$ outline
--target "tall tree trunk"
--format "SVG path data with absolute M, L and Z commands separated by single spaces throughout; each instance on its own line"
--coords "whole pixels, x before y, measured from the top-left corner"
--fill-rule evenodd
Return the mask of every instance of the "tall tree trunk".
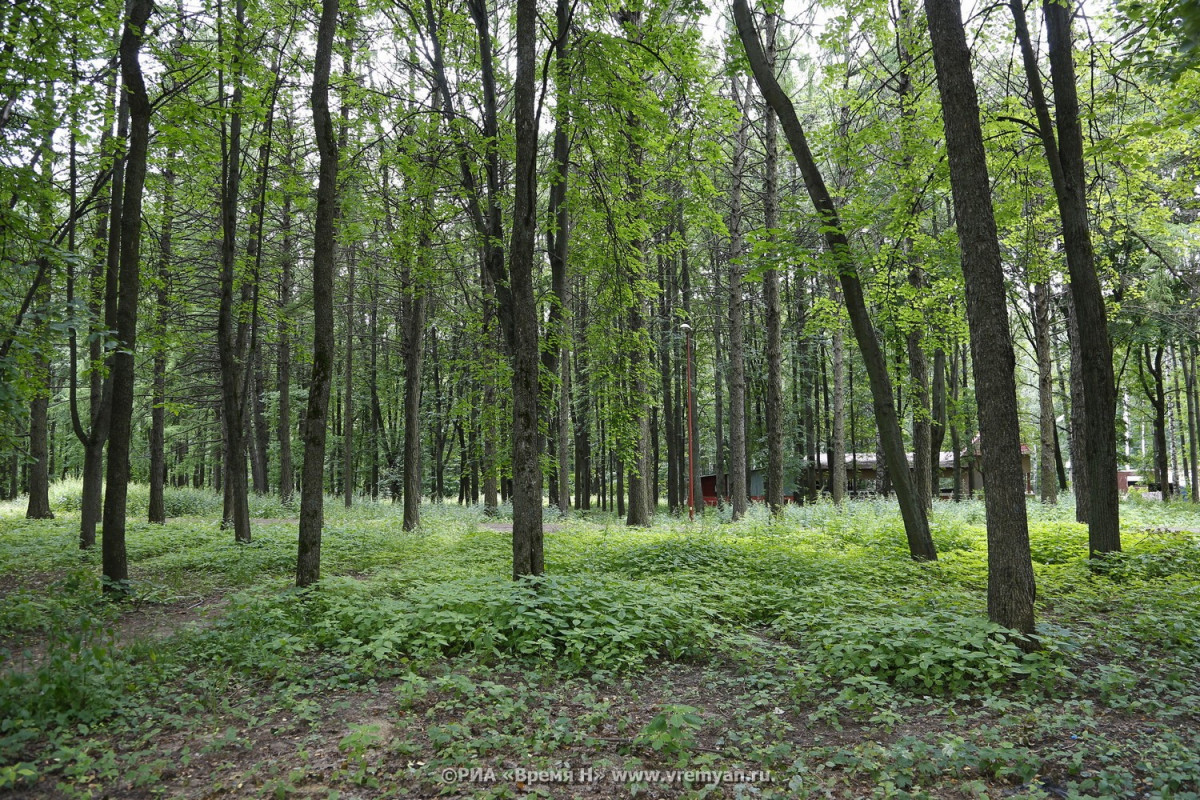
M 130 142 L 126 163 L 122 206 L 119 286 L 116 301 L 115 339 L 118 346 L 110 361 L 112 386 L 102 538 L 102 570 L 105 592 L 124 596 L 128 590 L 128 573 L 125 544 L 127 493 L 130 471 L 129 459 L 132 421 L 138 297 L 140 286 L 140 246 L 142 197 L 146 172 L 151 108 L 139 60 L 144 30 L 153 9 L 153 0 L 131 0 L 120 46 L 121 77 L 130 112 Z
M 780 295 L 779 273 L 775 266 L 775 251 L 769 253 L 770 264 L 764 275 L 764 299 L 766 307 L 766 358 L 767 362 L 766 429 L 768 449 L 766 480 L 766 501 L 772 512 L 777 515 L 783 511 L 784 445 L 782 360 L 782 307 Z M 778 227 L 779 210 L 777 120 L 774 110 L 768 105 L 764 112 L 765 157 L 764 168 L 764 223 L 769 235 Z M 766 54 L 769 65 L 774 69 L 777 16 L 773 11 L 766 14 Z
M 405 294 L 403 299 L 405 380 L 404 385 L 404 440 L 403 469 L 404 475 L 403 506 L 403 528 L 408 531 L 415 530 L 420 524 L 420 506 L 422 495 L 422 480 L 420 456 L 421 440 L 421 413 L 422 378 L 427 302 L 427 294 L 423 287 L 417 287 L 407 261 L 402 276 Z M 418 246 L 417 257 L 425 259 L 431 245 L 427 226 L 433 222 L 427 217 L 421 232 L 421 240 Z M 426 198 L 424 207 L 427 215 L 430 209 L 430 199 Z
M 1038 369 L 1039 425 L 1040 438 L 1039 457 L 1039 483 L 1041 502 L 1048 504 L 1057 504 L 1057 490 L 1055 456 L 1055 439 L 1056 423 L 1052 388 L 1051 313 L 1050 288 L 1048 279 L 1035 283 L 1032 290 L 1032 299 L 1034 323 L 1034 332 Z
M 911 397 L 913 450 L 912 467 L 916 494 L 927 508 L 931 508 L 934 486 L 932 457 L 931 409 L 928 364 L 922 343 L 923 335 L 921 329 L 924 320 L 919 320 L 909 331 L 906 338 L 907 351 L 913 384 Z M 926 285 L 923 270 L 915 265 L 909 273 L 909 282 L 917 291 L 919 295 L 925 291 Z
M 934 498 L 940 497 L 942 472 L 941 461 L 941 449 L 944 444 L 947 420 L 946 389 L 945 367 L 946 363 L 945 353 L 943 347 L 938 347 L 934 354 L 931 401 L 932 405 L 930 448 L 930 460 L 932 493 Z
M 1067 292 L 1066 297 L 1068 332 L 1070 351 L 1070 392 L 1071 408 L 1069 440 L 1072 468 L 1072 481 L 1076 507 L 1076 522 L 1090 524 L 1091 512 L 1090 467 L 1086 443 L 1087 431 L 1087 413 L 1084 396 L 1083 368 L 1083 346 L 1073 297 Z
M 746 169 L 746 154 L 748 147 L 749 122 L 740 94 L 740 76 L 733 75 L 733 102 L 739 113 L 739 121 L 735 136 L 730 198 L 729 305 L 729 345 L 727 356 L 729 367 L 729 490 L 733 521 L 739 520 L 746 513 L 748 502 L 746 487 L 748 477 L 745 400 L 746 396 L 745 353 L 742 276 L 743 241 L 742 236 L 742 186 Z
M 662 289 L 659 294 L 658 318 L 658 368 L 660 380 L 661 402 L 667 447 L 667 504 L 671 513 L 677 513 L 685 506 L 679 492 L 684 483 L 679 474 L 683 465 L 682 450 L 676 451 L 677 438 L 675 428 L 676 414 L 672 391 L 675 370 L 672 369 L 672 352 L 674 348 L 674 340 L 679 335 L 673 328 L 673 298 L 665 270 L 665 259 L 661 252 L 658 256 L 658 281 Z M 656 453 L 655 462 L 659 460 Z
M 1015 361 L 1007 315 L 1005 282 L 994 218 L 975 84 L 958 0 L 926 0 L 926 10 L 943 113 L 956 223 L 958 229 L 979 412 L 983 467 L 988 483 L 985 501 L 988 526 L 988 617 L 994 622 L 1024 634 L 1016 643 L 1024 649 L 1033 649 L 1035 585 L 1029 544 L 1016 396 Z
M 543 364 L 549 375 L 558 376 L 558 404 L 551 435 L 554 441 L 556 471 L 551 499 L 563 514 L 570 509 L 568 444 L 569 430 L 569 369 L 567 361 L 570 350 L 570 331 L 565 312 L 569 308 L 567 262 L 570 227 L 569 210 L 566 200 L 570 163 L 569 106 L 565 100 L 569 92 L 569 56 L 568 45 L 574 5 L 568 0 L 556 0 L 556 33 L 553 45 L 555 56 L 555 88 L 562 101 L 556 105 L 553 141 L 553 171 L 549 189 L 547 212 L 546 242 L 551 271 L 552 294 L 547 329 L 547 343 L 543 353 Z M 546 408 L 551 408 L 549 393 Z
M 1083 139 L 1077 92 L 1071 29 L 1072 8 L 1055 0 L 1043 2 L 1056 120 L 1052 123 L 1029 33 L 1021 0 L 1009 0 L 1018 39 L 1063 226 L 1063 241 L 1070 278 L 1069 290 L 1074 303 L 1073 316 L 1082 340 L 1088 343 L 1080 352 L 1080 371 L 1086 435 L 1082 439 L 1083 451 L 1072 453 L 1073 461 L 1085 456 L 1088 467 L 1088 501 L 1089 549 L 1092 556 L 1120 550 L 1119 500 L 1115 477 L 1117 469 L 1115 428 L 1116 398 L 1111 345 L 1104 297 L 1096 269 L 1089 225 Z
M 949 385 L 949 393 L 953 412 L 950 416 L 950 423 L 951 445 L 953 451 L 952 470 L 953 477 L 952 500 L 957 503 L 962 500 L 963 477 L 962 462 L 962 443 L 959 431 L 959 374 L 957 352 L 957 345 L 951 350 Z
M 913 445 L 912 468 L 916 494 L 927 509 L 932 507 L 932 500 L 938 484 L 935 478 L 937 456 L 933 449 L 932 416 L 928 361 L 923 346 L 925 318 L 919 314 L 907 332 L 906 345 L 912 382 L 912 441 Z M 911 72 L 913 59 L 907 43 L 913 38 L 910 10 L 906 2 L 899 2 L 896 7 L 895 28 L 897 51 L 900 67 L 896 82 L 901 117 L 902 183 L 911 216 L 915 221 L 922 213 L 922 188 L 913 175 L 913 149 L 916 145 L 911 136 L 914 114 L 911 95 Z M 902 245 L 903 257 L 909 268 L 908 280 L 918 298 L 925 296 L 927 286 L 924 271 L 914 260 L 912 236 L 905 236 Z
M 335 222 L 338 215 L 338 194 L 337 190 L 338 156 L 334 127 L 329 108 L 329 89 L 333 42 L 338 22 L 339 0 L 323 0 L 317 39 L 311 100 L 319 163 L 313 257 L 314 342 L 308 400 L 303 431 L 304 450 L 302 476 L 297 568 L 297 586 L 304 587 L 319 581 L 323 511 L 323 482 L 329 397 L 333 371 L 334 351 L 333 278 L 336 241 Z
M 584 291 L 572 292 L 576 305 L 576 319 L 577 331 L 574 358 L 575 374 L 573 399 L 575 420 L 574 429 L 575 453 L 575 509 L 580 510 L 590 510 L 593 486 L 592 481 L 591 429 L 590 411 L 591 404 L 587 374 L 588 367 L 586 335 L 588 308 Z
M 155 304 L 155 331 L 151 415 L 151 428 L 149 440 L 150 461 L 148 521 L 152 523 L 165 523 L 164 486 L 166 478 L 165 447 L 166 361 L 166 337 L 170 311 L 169 286 L 172 257 L 172 241 L 174 214 L 175 164 L 176 152 L 174 146 L 169 146 L 163 171 L 164 186 L 163 190 L 161 231 L 159 241 L 159 260 Z
M 118 267 L 124 179 L 124 154 L 118 149 L 112 160 L 111 194 L 101 196 L 98 211 L 96 246 L 105 248 L 105 259 L 93 257 L 90 277 L 89 316 L 94 321 L 89 330 L 89 427 L 85 432 L 80 420 L 77 397 L 77 336 L 75 328 L 71 329 L 71 408 L 73 428 L 84 449 L 80 518 L 80 549 L 88 549 L 95 545 L 96 527 L 102 515 L 102 490 L 104 466 L 104 449 L 109 432 L 112 384 L 111 373 L 105 377 L 102 329 L 112 331 L 115 327 Z M 126 92 L 121 91 L 117 103 L 117 144 L 122 149 L 128 133 L 129 106 Z M 109 84 L 106 108 L 111 110 L 117 97 L 116 85 L 117 59 L 111 63 L 114 75 Z M 111 139 L 111 118 L 107 113 L 100 141 L 100 152 L 108 152 Z
M 533 282 L 534 248 L 537 231 L 537 195 L 536 173 L 537 137 L 536 86 L 537 0 L 516 0 L 516 72 L 513 91 L 516 144 L 514 171 L 515 187 L 510 257 L 511 319 L 507 334 L 513 361 L 512 389 L 513 393 L 513 577 L 541 575 L 544 570 L 542 517 L 542 475 L 540 459 L 538 314 Z
M 682 248 L 680 254 L 680 292 L 684 320 L 692 324 L 693 345 L 690 351 L 685 336 L 683 358 L 685 383 L 683 394 L 687 407 L 681 409 L 681 421 L 684 426 L 680 436 L 686 452 L 691 484 L 690 491 L 695 508 L 702 511 L 704 507 L 703 491 L 701 485 L 702 470 L 699 459 L 699 439 L 697 427 L 699 419 L 694 348 L 694 337 L 699 333 L 691 318 L 692 291 L 688 234 L 685 212 L 681 201 L 677 211 L 677 228 Z M 692 371 L 690 390 L 686 382 L 689 365 Z M 685 501 L 687 488 L 685 481 Z
M 222 229 L 218 342 L 225 455 L 223 526 L 233 528 L 236 541 L 248 542 L 252 539 L 249 518 L 243 385 L 246 355 L 244 325 L 238 322 L 238 311 L 235 307 L 237 236 L 242 154 L 241 138 L 242 116 L 242 61 L 245 44 L 245 0 L 237 0 L 235 10 L 233 52 L 233 91 L 228 103 L 230 109 L 228 130 L 222 127 L 221 221 Z
M 292 303 L 292 273 L 295 257 L 293 248 L 291 195 L 284 193 L 280 226 L 282 241 L 281 272 L 279 306 L 285 312 L 280 314 L 277 328 L 278 344 L 277 369 L 278 413 L 276 434 L 278 440 L 280 469 L 279 484 L 280 502 L 285 505 L 291 503 L 295 484 L 292 461 L 292 435 L 290 394 L 291 374 L 291 335 L 286 311 Z M 293 163 L 289 147 L 289 167 Z
M 890 463 L 906 464 L 905 449 L 893 398 L 891 384 L 879 342 L 868 313 L 862 288 L 851 253 L 850 243 L 841 224 L 839 215 L 808 145 L 806 135 L 792 104 L 777 82 L 764 55 L 756 33 L 747 0 L 734 0 L 734 17 L 753 72 L 765 100 L 774 108 L 799 167 L 807 190 L 821 220 L 821 227 L 826 246 L 836 263 L 849 316 L 869 377 L 881 444 Z M 930 532 L 924 505 L 916 495 L 908 470 L 896 470 L 893 480 L 903 519 L 911 555 L 918 560 L 936 560 L 936 552 Z
M 1198 479 L 1197 413 L 1195 401 L 1196 380 L 1195 369 L 1195 345 L 1189 343 L 1181 356 L 1184 373 L 1184 390 L 1186 399 L 1188 440 L 1189 445 L 1190 481 L 1188 488 L 1188 498 L 1191 503 L 1200 503 L 1200 496 L 1197 492 L 1197 488 L 1200 483 Z
M 37 342 L 30 377 L 35 387 L 33 397 L 30 403 L 28 497 L 26 519 L 53 519 L 54 515 L 50 505 L 49 496 L 50 467 L 48 411 L 50 398 L 52 394 L 52 374 L 49 354 L 50 348 L 45 341 L 46 333 L 45 324 L 40 321 L 34 331 Z M 39 320 L 44 319 L 49 301 L 50 282 L 46 279 L 36 291 Z
M 1153 422 L 1153 436 L 1155 479 L 1161 491 L 1161 498 L 1164 502 L 1169 499 L 1169 483 L 1167 421 L 1167 403 L 1163 359 L 1164 349 L 1161 344 L 1156 346 L 1152 356 L 1150 345 L 1145 343 L 1140 351 L 1139 370 L 1139 381 L 1154 411 Z M 1152 384 L 1146 380 L 1146 372 L 1153 380 Z
M 1169 358 L 1172 386 L 1171 395 L 1168 406 L 1168 434 L 1171 474 L 1176 477 L 1171 488 L 1172 496 L 1176 493 L 1180 484 L 1179 451 L 1183 448 L 1181 434 L 1177 435 L 1180 410 L 1180 390 L 1178 378 L 1178 371 L 1175 350 L 1173 346 L 1169 352 Z M 1185 457 L 1184 462 L 1184 470 L 1186 473 L 1187 466 Z M 1180 442 L 1179 450 L 1175 447 L 1176 442 Z
M 830 490 L 832 499 L 835 504 L 840 504 L 845 500 L 847 491 L 847 476 L 845 466 L 846 445 L 845 432 L 846 415 L 845 410 L 845 371 L 846 373 L 844 338 L 840 324 L 835 324 L 832 333 L 830 370 L 832 374 L 832 403 L 830 407 L 831 421 L 828 449 L 828 460 L 830 475 Z M 834 303 L 838 303 L 837 281 L 830 278 L 830 296 Z
M 356 257 L 354 250 L 350 249 L 348 254 L 346 332 L 346 347 L 344 359 L 343 393 L 344 399 L 343 426 L 343 494 L 345 507 L 350 508 L 353 503 L 354 482 L 353 365 L 355 322 L 355 279 Z M 343 106 L 344 111 L 349 106 Z

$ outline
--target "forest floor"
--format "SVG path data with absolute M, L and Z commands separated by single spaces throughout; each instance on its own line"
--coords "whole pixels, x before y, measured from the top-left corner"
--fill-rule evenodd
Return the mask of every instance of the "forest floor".
M 1040 652 L 1026 656 L 986 621 L 986 540 L 981 503 L 940 503 L 931 518 L 940 561 L 918 565 L 907 558 L 898 510 L 882 501 L 791 508 L 775 522 L 759 508 L 736 524 L 713 512 L 692 524 L 661 512 L 650 529 L 630 530 L 605 513 L 547 518 L 546 578 L 518 584 L 509 580 L 511 549 L 504 516 L 488 520 L 476 508 L 425 505 L 422 531 L 402 533 L 399 509 L 365 500 L 349 511 L 330 503 L 323 545 L 323 582 L 313 591 L 290 589 L 295 561 L 295 513 L 267 498 L 255 498 L 254 542 L 241 546 L 215 523 L 220 499 L 200 492 L 173 491 L 166 526 L 143 523 L 135 491 L 128 540 L 133 598 L 119 605 L 101 600 L 97 553 L 79 554 L 71 485 L 56 490 L 57 520 L 26 522 L 18 504 L 0 505 L 0 797 L 342 798 L 1061 797 L 1195 798 L 1200 785 L 1200 507 L 1130 501 L 1122 505 L 1125 552 L 1098 564 L 1087 561 L 1086 530 L 1073 522 L 1073 508 L 1031 505 L 1031 538 L 1038 580 Z

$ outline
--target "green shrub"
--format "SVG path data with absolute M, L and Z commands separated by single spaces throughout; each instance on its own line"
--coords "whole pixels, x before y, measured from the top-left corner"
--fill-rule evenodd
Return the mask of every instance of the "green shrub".
M 1016 680 L 1049 679 L 1056 676 L 1057 650 L 1024 654 L 1011 639 L 1012 631 L 978 617 L 937 612 L 922 615 L 862 616 L 843 620 L 809 636 L 806 649 L 817 675 L 832 682 L 868 677 L 886 682 L 900 690 L 926 695 L 986 694 Z
M 628 670 L 656 657 L 683 658 L 701 654 L 713 637 L 696 599 L 680 589 L 670 590 L 651 583 L 579 576 L 547 577 L 516 582 L 501 578 L 481 578 L 415 585 L 401 597 L 380 596 L 379 586 L 347 578 L 324 580 L 319 590 L 245 599 L 213 634 L 243 637 L 230 651 L 245 650 L 247 657 L 232 659 L 253 669 L 275 661 L 265 653 L 325 650 L 369 664 L 470 654 L 482 660 L 510 659 L 551 664 L 564 671 Z

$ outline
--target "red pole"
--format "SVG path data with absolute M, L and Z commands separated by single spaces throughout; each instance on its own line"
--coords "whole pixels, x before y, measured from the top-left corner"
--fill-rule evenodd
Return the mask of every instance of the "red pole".
M 688 420 L 688 473 L 689 477 L 688 486 L 689 519 L 694 520 L 695 511 L 694 484 L 693 438 L 694 422 L 693 418 L 692 381 L 692 343 L 690 326 L 685 323 L 682 327 L 684 328 L 686 337 L 687 384 Z

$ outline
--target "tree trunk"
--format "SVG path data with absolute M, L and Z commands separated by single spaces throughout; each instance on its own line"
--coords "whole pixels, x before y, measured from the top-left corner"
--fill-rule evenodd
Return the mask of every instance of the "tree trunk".
M 1055 453 L 1055 437 L 1056 423 L 1053 399 L 1050 286 L 1048 279 L 1036 283 L 1032 290 L 1034 333 L 1038 370 L 1039 419 L 1040 444 L 1039 451 L 1039 485 L 1041 501 L 1047 504 L 1057 504 L 1057 491 Z
M 1190 343 L 1181 356 L 1184 374 L 1184 390 L 1186 398 L 1190 472 L 1190 482 L 1188 488 L 1188 498 L 1191 503 L 1200 503 L 1200 496 L 1197 492 L 1197 488 L 1200 483 L 1197 476 L 1198 460 L 1197 431 L 1197 417 L 1195 399 L 1196 380 L 1195 369 L 1195 345 Z
M 328 406 L 334 359 L 333 275 L 336 242 L 335 223 L 338 213 L 338 195 L 337 190 L 338 156 L 335 132 L 329 108 L 329 87 L 333 45 L 338 20 L 339 0 L 323 0 L 317 39 L 311 100 L 319 163 L 313 257 L 314 342 L 308 400 L 302 438 L 304 442 L 297 568 L 297 586 L 304 587 L 319 581 L 324 490 L 323 484 Z
M 420 524 L 420 508 L 422 489 L 420 454 L 421 440 L 421 404 L 424 345 L 423 338 L 426 324 L 427 294 L 424 289 L 415 285 L 412 275 L 406 264 L 402 277 L 405 294 L 403 301 L 405 378 L 404 385 L 404 440 L 403 469 L 404 475 L 403 504 L 403 528 L 407 531 L 415 530 Z M 430 246 L 428 229 L 423 226 L 416 256 L 425 259 Z M 425 211 L 429 212 L 430 198 L 425 199 Z M 428 218 L 426 224 L 433 224 Z
M 766 101 L 774 108 L 800 169 L 807 190 L 821 220 L 821 227 L 826 246 L 836 263 L 849 316 L 869 377 L 881 442 L 889 463 L 906 464 L 905 448 L 895 408 L 890 380 L 879 343 L 868 313 L 863 292 L 852 257 L 849 241 L 842 227 L 838 213 L 807 143 L 806 135 L 792 104 L 780 87 L 767 63 L 755 31 L 747 0 L 734 0 L 734 17 L 754 75 Z M 920 560 L 936 560 L 936 553 L 923 504 L 916 495 L 910 475 L 906 469 L 897 470 L 893 478 L 912 558 Z
M 512 99 L 515 117 L 516 155 L 514 166 L 514 196 L 510 264 L 510 323 L 507 334 L 513 361 L 512 387 L 513 395 L 513 577 L 541 575 L 544 570 L 542 516 L 542 473 L 540 460 L 538 315 L 533 282 L 534 248 L 537 231 L 536 159 L 538 138 L 535 99 L 537 0 L 516 0 L 516 71 Z
M 740 77 L 733 75 L 733 101 L 739 112 L 739 121 L 735 136 L 730 198 L 729 305 L 729 345 L 727 356 L 729 367 L 729 490 L 732 509 L 732 519 L 736 521 L 746 514 L 748 504 L 746 486 L 748 476 L 745 403 L 746 393 L 744 320 L 743 315 L 742 264 L 743 250 L 742 227 L 742 187 L 746 165 L 749 123 L 740 94 Z
M 660 383 L 662 414 L 667 446 L 667 505 L 672 514 L 678 513 L 685 505 L 679 494 L 684 482 L 679 473 L 683 465 L 682 450 L 676 451 L 677 437 L 675 429 L 676 414 L 673 392 L 675 371 L 672 367 L 672 352 L 674 348 L 674 340 L 678 335 L 672 328 L 673 315 L 672 294 L 665 270 L 665 259 L 660 252 L 658 256 L 658 282 L 662 289 L 659 294 L 658 318 L 658 367 Z M 659 460 L 656 452 L 655 462 Z
M 780 295 L 779 272 L 774 266 L 776 253 L 772 250 L 768 252 L 769 266 L 764 273 L 764 298 L 766 309 L 766 356 L 767 364 L 766 427 L 768 451 L 766 479 L 766 501 L 773 514 L 781 514 L 783 510 L 784 448 L 782 360 L 782 307 Z M 774 110 L 768 105 L 764 112 L 765 175 L 764 180 L 764 223 L 769 235 L 778 227 L 779 210 L 777 120 Z M 777 14 L 771 12 L 766 15 L 766 54 L 768 62 L 774 70 Z
M 228 132 L 222 131 L 221 215 L 222 229 L 218 342 L 225 457 L 223 527 L 233 527 L 236 541 L 245 543 L 252 539 L 249 518 L 243 387 L 245 364 L 245 326 L 239 322 L 234 296 L 236 284 L 237 232 L 242 157 L 241 138 L 242 116 L 242 60 L 245 43 L 245 0 L 237 0 L 234 25 L 235 34 L 232 48 L 234 88 L 229 103 L 230 112 Z
M 105 259 L 93 258 L 90 276 L 91 291 L 88 303 L 89 316 L 94 321 L 89 330 L 89 428 L 85 431 L 81 424 L 77 396 L 77 333 L 72 327 L 70 339 L 71 364 L 70 389 L 73 428 L 84 449 L 80 517 L 80 548 L 86 550 L 95 545 L 96 527 L 102 515 L 104 449 L 109 432 L 112 383 L 110 374 L 106 377 L 101 363 L 104 359 L 102 330 L 114 330 L 115 324 L 120 235 L 124 178 L 124 156 L 119 151 L 113 155 L 109 195 L 101 194 L 98 211 L 96 246 L 106 248 Z M 122 90 L 117 107 L 118 148 L 123 145 L 127 137 L 129 111 L 127 94 Z M 100 140 L 100 152 L 108 152 L 111 139 L 111 119 L 107 114 Z M 112 63 L 114 77 L 109 84 L 106 109 L 112 109 L 116 95 L 116 58 Z
M 277 369 L 278 413 L 276 436 L 278 440 L 280 472 L 279 481 L 280 503 L 287 506 L 292 500 L 295 482 L 292 461 L 292 434 L 290 397 L 291 363 L 290 333 L 286 310 L 292 304 L 292 271 L 295 258 L 292 235 L 292 211 L 290 194 L 284 194 L 280 226 L 282 243 L 280 293 L 279 304 L 284 313 L 280 314 L 277 326 L 278 344 Z M 293 163 L 289 149 L 289 166 Z
M 343 483 L 342 490 L 345 508 L 353 507 L 354 480 L 353 367 L 355 321 L 355 279 L 356 257 L 354 250 L 349 248 L 347 263 L 346 347 L 344 356 L 343 395 Z M 344 105 L 343 112 L 349 107 Z M 344 146 L 340 140 L 339 145 Z
M 558 404 L 551 435 L 554 441 L 556 473 L 551 498 L 562 514 L 570 509 L 568 444 L 569 430 L 569 376 L 570 328 L 564 311 L 569 308 L 567 262 L 570 227 L 569 210 L 566 200 L 570 162 L 569 107 L 565 100 L 569 92 L 569 77 L 568 48 L 573 6 L 568 0 L 556 0 L 556 34 L 553 46 L 555 57 L 555 89 L 563 100 L 556 105 L 553 141 L 553 168 L 547 210 L 546 244 L 551 270 L 552 295 L 547 330 L 548 341 L 543 354 L 543 363 L 549 375 L 558 376 Z
M 1144 392 L 1154 411 L 1153 422 L 1153 437 L 1155 478 L 1161 492 L 1161 498 L 1164 502 L 1169 499 L 1169 483 L 1167 423 L 1167 403 L 1163 359 L 1164 349 L 1161 344 L 1156 346 L 1152 356 L 1149 344 L 1144 344 L 1140 353 L 1139 368 L 1139 378 Z M 1146 372 L 1153 380 L 1152 384 L 1146 381 Z
M 932 495 L 936 499 L 940 497 L 942 472 L 941 461 L 941 448 L 944 444 L 947 420 L 945 373 L 945 353 L 943 348 L 938 347 L 934 354 L 933 376 L 931 385 L 932 393 L 931 399 L 932 409 L 930 433 L 930 460 Z
M 958 229 L 979 412 L 983 467 L 988 483 L 985 499 L 988 528 L 988 608 L 990 620 L 1023 634 L 1016 643 L 1024 649 L 1033 649 L 1035 584 L 1029 545 L 1016 397 L 1015 361 L 1007 315 L 1005 282 L 995 224 L 975 84 L 958 0 L 926 0 L 926 10 L 943 113 L 956 223 Z
M 962 486 L 963 482 L 961 449 L 962 445 L 958 427 L 959 413 L 959 374 L 957 352 L 957 347 L 952 349 L 950 362 L 949 393 L 953 412 L 950 416 L 950 423 L 951 445 L 953 452 L 952 470 L 953 474 L 952 500 L 956 503 L 962 501 Z
M 1079 113 L 1071 29 L 1072 8 L 1053 0 L 1042 2 L 1057 120 L 1052 124 L 1026 22 L 1021 0 L 1009 0 L 1020 47 L 1063 227 L 1063 241 L 1070 278 L 1069 291 L 1074 302 L 1073 321 L 1086 345 L 1080 352 L 1080 373 L 1086 432 L 1082 439 L 1083 449 L 1072 453 L 1073 461 L 1085 456 L 1088 467 L 1088 501 L 1089 549 L 1092 556 L 1120 550 L 1119 500 L 1115 477 L 1117 469 L 1115 429 L 1116 399 L 1111 346 L 1104 297 L 1095 264 L 1088 219 L 1083 139 Z
M 592 494 L 592 476 L 590 401 L 587 373 L 588 367 L 586 342 L 587 316 L 588 309 L 585 292 L 574 292 L 573 296 L 577 306 L 576 321 L 579 333 L 575 352 L 575 390 L 573 397 L 575 421 L 574 428 L 575 454 L 575 509 L 580 510 L 590 510 Z
M 49 502 L 50 456 L 48 414 L 49 403 L 52 392 L 52 376 L 49 344 L 46 340 L 47 332 L 44 322 L 39 322 L 33 331 L 36 340 L 32 370 L 30 376 L 34 385 L 34 394 L 30 403 L 28 496 L 26 519 L 53 519 L 54 515 Z M 36 292 L 39 320 L 45 320 L 50 291 L 50 282 L 44 280 Z
M 832 375 L 832 404 L 830 408 L 830 433 L 827 456 L 830 476 L 830 492 L 834 504 L 841 504 L 846 497 L 847 490 L 845 424 L 846 420 L 845 407 L 845 357 L 844 336 L 840 324 L 835 323 L 832 333 L 830 370 Z M 837 281 L 830 278 L 830 296 L 834 303 L 838 303 Z
M 1087 414 L 1084 397 L 1083 366 L 1083 346 L 1074 300 L 1068 292 L 1066 296 L 1068 331 L 1070 350 L 1070 392 L 1071 408 L 1069 440 L 1072 468 L 1072 481 L 1076 507 L 1076 521 L 1090 525 L 1091 511 L 1090 468 L 1086 446 L 1087 428 Z
M 172 236 L 173 232 L 175 176 L 174 168 L 176 153 L 174 146 L 169 146 L 163 173 L 162 225 L 159 242 L 159 262 L 155 300 L 155 336 L 152 386 L 151 427 L 149 442 L 150 460 L 148 522 L 165 524 L 164 486 L 166 479 L 165 447 L 166 359 L 166 337 L 170 310 L 168 290 L 172 257 Z
M 696 426 L 699 420 L 698 395 L 695 372 L 694 339 L 698 332 L 693 323 L 692 338 L 692 347 L 689 351 L 685 336 L 684 345 L 684 371 L 685 382 L 689 365 L 692 371 L 690 387 L 685 384 L 684 393 L 688 407 L 682 410 L 683 434 L 683 444 L 688 453 L 687 463 L 690 473 L 692 501 L 698 511 L 703 510 L 704 502 L 701 484 L 701 468 L 699 458 L 699 444 Z M 678 207 L 678 231 L 682 245 L 680 264 L 680 279 L 681 301 L 684 320 L 692 322 L 691 309 L 692 293 L 687 227 L 683 206 L 681 202 Z
M 109 429 L 105 495 L 103 512 L 102 569 L 105 592 L 122 596 L 128 593 L 128 573 L 125 544 L 125 535 L 132 413 L 134 401 L 134 377 L 138 297 L 140 286 L 140 245 L 142 197 L 146 172 L 151 108 L 139 60 L 144 30 L 153 9 L 153 0 L 131 0 L 120 48 L 121 76 L 130 111 L 130 143 L 126 163 L 122 206 L 119 287 L 117 292 L 115 339 L 118 346 L 111 359 L 112 394 Z
M 928 365 L 922 342 L 923 337 L 921 329 L 924 320 L 918 320 L 909 331 L 906 338 L 907 351 L 913 384 L 911 397 L 913 450 L 912 467 L 915 491 L 927 509 L 931 508 L 934 488 L 932 458 L 931 407 Z M 916 288 L 919 296 L 926 289 L 923 271 L 918 267 L 913 267 L 909 275 L 909 283 Z

